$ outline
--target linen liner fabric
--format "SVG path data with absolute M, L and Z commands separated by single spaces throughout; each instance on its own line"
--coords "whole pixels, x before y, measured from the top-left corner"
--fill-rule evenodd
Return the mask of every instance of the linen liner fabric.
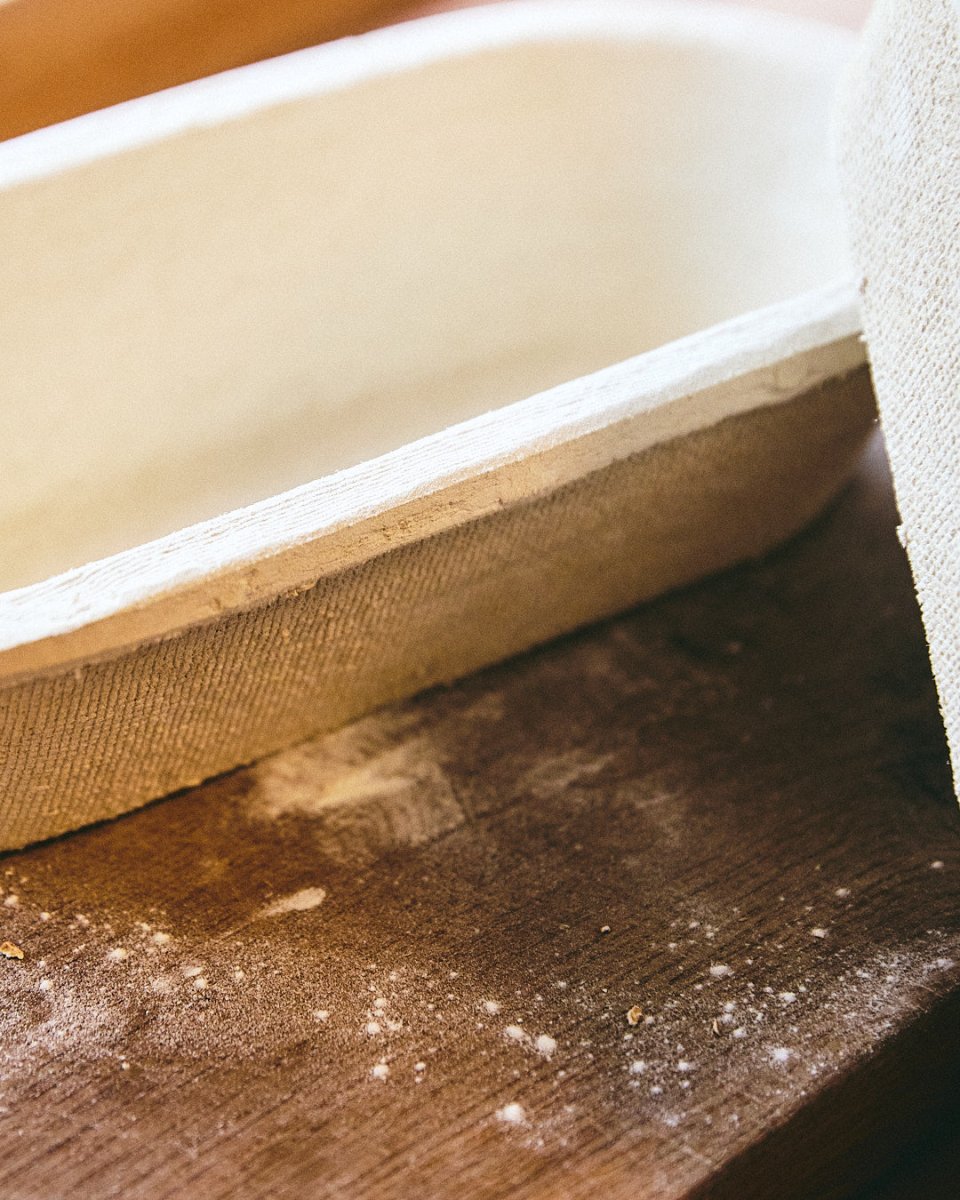
M 116 657 L 9 686 L 0 692 L 0 848 L 12 848 L 112 816 L 359 716 L 378 706 L 458 676 L 732 563 L 760 555 L 807 523 L 841 486 L 874 421 L 874 405 L 866 367 L 786 402 L 749 412 L 618 461 L 565 486 L 322 578 L 311 589 L 198 626 Z
M 922 611 L 953 764 L 955 787 L 960 781 L 960 361 L 960 8 L 950 0 L 878 0 L 845 89 L 839 126 L 840 155 L 854 254 L 862 272 L 863 317 L 877 396 L 903 524 L 901 536 L 909 556 Z

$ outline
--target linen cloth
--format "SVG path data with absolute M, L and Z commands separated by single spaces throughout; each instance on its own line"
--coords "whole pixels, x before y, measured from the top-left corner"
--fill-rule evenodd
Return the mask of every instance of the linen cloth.
M 901 535 L 913 569 L 957 782 L 960 777 L 960 367 L 960 6 L 956 0 L 877 0 L 842 98 L 838 119 L 838 144 L 854 254 L 862 273 L 863 318 L 882 423 L 892 465 L 902 524 Z

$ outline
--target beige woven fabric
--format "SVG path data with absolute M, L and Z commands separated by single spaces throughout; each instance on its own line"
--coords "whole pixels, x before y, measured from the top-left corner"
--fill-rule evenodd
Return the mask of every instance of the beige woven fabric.
M 116 657 L 0 690 L 0 848 L 10 848 L 111 816 L 348 720 L 390 700 L 471 671 L 586 622 L 766 550 L 810 520 L 842 483 L 874 419 L 873 401 L 865 368 L 796 399 L 742 415 L 615 463 L 560 489 L 385 554 L 319 582 L 308 591 L 228 616 Z
M 856 257 L 863 272 L 864 321 L 882 422 L 892 463 L 907 548 L 922 609 L 956 776 L 960 773 L 960 361 L 960 13 L 952 0 L 878 0 L 845 98 L 840 124 L 841 154 Z

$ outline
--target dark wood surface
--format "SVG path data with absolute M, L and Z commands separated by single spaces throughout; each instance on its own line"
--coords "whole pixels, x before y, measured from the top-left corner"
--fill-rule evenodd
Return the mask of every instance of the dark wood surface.
M 841 1196 L 882 1173 L 891 1198 L 907 1140 L 935 1128 L 930 1114 L 960 1083 L 960 831 L 929 668 L 881 457 L 877 451 L 840 503 L 811 530 L 773 556 L 118 821 L 1 860 L 0 936 L 22 947 L 24 960 L 0 959 L 0 1195 L 6 1198 L 509 1197 Z

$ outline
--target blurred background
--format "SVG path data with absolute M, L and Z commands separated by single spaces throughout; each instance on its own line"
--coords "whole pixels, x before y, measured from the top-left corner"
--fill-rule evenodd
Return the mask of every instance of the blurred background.
M 241 65 L 431 12 L 468 6 L 467 0 L 442 0 L 417 4 L 396 0 L 187 0 L 0 0 L 0 141 L 120 101 Z M 746 5 L 802 14 L 851 26 L 864 22 L 871 0 L 735 0 Z

